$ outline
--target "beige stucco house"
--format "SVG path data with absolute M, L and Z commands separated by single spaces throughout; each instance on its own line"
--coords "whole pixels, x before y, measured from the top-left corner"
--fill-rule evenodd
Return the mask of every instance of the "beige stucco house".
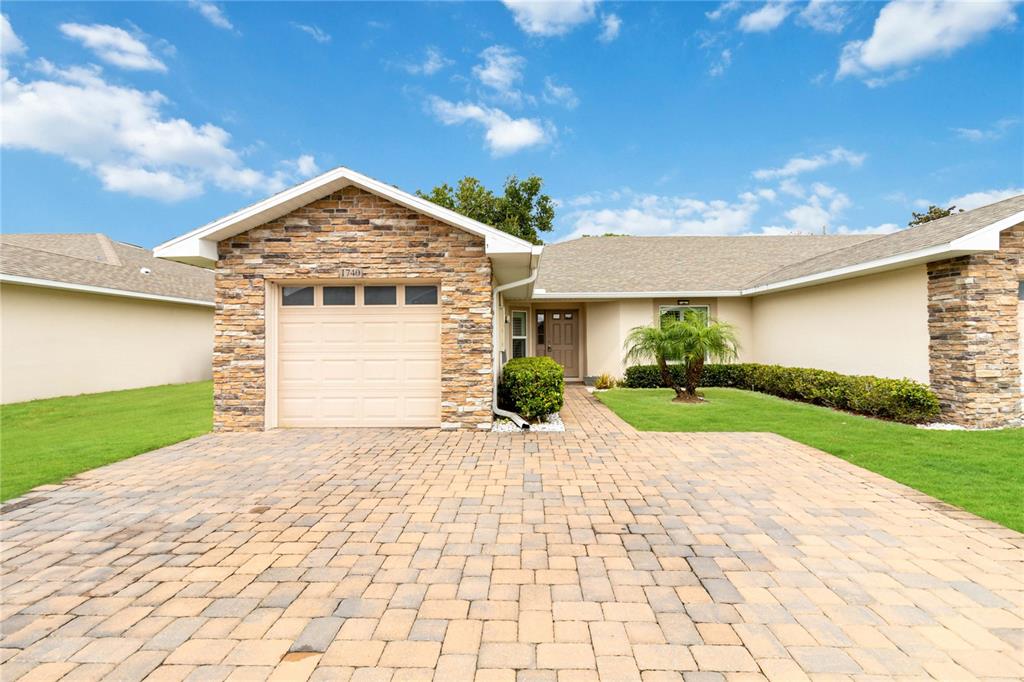
M 351 170 L 340 167 L 157 247 L 156 256 L 216 268 L 215 423 L 219 429 L 258 429 L 282 426 L 396 426 L 489 427 L 494 410 L 495 379 L 505 359 L 547 354 L 564 366 L 567 379 L 581 381 L 603 373 L 622 376 L 622 340 L 630 329 L 697 305 L 739 328 L 743 360 L 912 379 L 932 384 L 949 420 L 983 427 L 1021 419 L 1021 282 L 1024 278 L 1024 195 L 885 236 L 595 237 L 538 247 Z
M 149 250 L 109 239 L 104 234 L 0 234 L 0 397 L 3 403 L 209 379 L 213 337 L 213 274 L 207 270 L 155 258 Z

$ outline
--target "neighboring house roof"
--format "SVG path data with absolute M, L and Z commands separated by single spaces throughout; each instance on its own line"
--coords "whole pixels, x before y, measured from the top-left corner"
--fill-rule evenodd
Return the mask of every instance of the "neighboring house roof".
M 285 215 L 296 209 L 329 195 L 347 186 L 354 186 L 417 212 L 484 238 L 488 255 L 507 254 L 533 254 L 533 245 L 496 228 L 481 223 L 390 185 L 343 167 L 338 167 L 272 196 L 155 247 L 154 254 L 158 257 L 210 267 L 217 261 L 217 243 Z
M 209 270 L 155 258 L 148 249 L 112 240 L 100 233 L 78 234 L 5 234 L 0 235 L 0 281 L 4 282 L 206 306 L 214 306 L 214 274 Z
M 662 293 L 673 295 L 694 292 L 734 292 L 754 278 L 808 257 L 871 240 L 873 236 L 849 236 L 796 235 L 792 236 L 719 236 L 642 237 L 624 236 L 587 237 L 545 246 L 541 256 L 538 276 L 534 289 L 537 294 L 566 293 Z
M 751 295 L 819 283 L 999 248 L 999 232 L 1024 221 L 1024 194 L 982 207 L 886 235 L 749 236 L 727 237 L 590 237 L 544 246 L 533 296 L 543 298 L 662 295 L 721 296 Z

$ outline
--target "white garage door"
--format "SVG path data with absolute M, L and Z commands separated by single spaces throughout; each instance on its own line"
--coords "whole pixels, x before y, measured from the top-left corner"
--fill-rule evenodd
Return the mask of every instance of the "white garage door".
M 341 284 L 331 285 L 279 287 L 278 338 L 278 424 L 283 427 L 329 427 L 384 426 L 435 427 L 440 424 L 441 367 L 440 358 L 440 310 L 437 285 Z

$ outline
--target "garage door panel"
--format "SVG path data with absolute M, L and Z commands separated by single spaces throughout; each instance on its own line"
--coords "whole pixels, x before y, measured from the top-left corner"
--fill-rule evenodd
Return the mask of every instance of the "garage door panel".
M 321 375 L 324 386 L 342 384 L 354 387 L 358 386 L 360 380 L 361 372 L 360 362 L 358 360 L 338 359 L 321 359 L 322 369 Z
M 313 359 L 299 358 L 282 358 L 280 364 L 281 384 L 307 384 L 316 383 L 317 366 L 317 360 Z
M 440 362 L 434 359 L 411 359 L 404 362 L 405 376 L 406 380 L 412 382 L 440 382 Z
M 352 346 L 358 343 L 359 339 L 359 331 L 358 325 L 355 321 L 350 322 L 321 322 L 322 336 L 324 344 L 331 345 Z
M 440 326 L 439 322 L 431 320 L 425 321 L 410 321 L 403 324 L 403 342 L 412 344 L 421 343 L 432 344 L 439 338 L 440 332 Z
M 282 426 L 327 427 L 375 426 L 412 426 L 435 427 L 440 424 L 441 367 L 440 356 L 440 306 L 399 306 L 288 306 L 278 308 L 278 422 Z
M 431 397 L 407 397 L 405 400 L 405 408 L 406 416 L 411 419 L 421 419 L 425 421 L 433 421 L 435 424 L 439 418 L 437 398 Z
M 317 343 L 318 327 L 317 323 L 310 321 L 289 321 L 281 323 L 280 328 L 279 343 L 291 345 L 313 345 Z
M 279 418 L 283 420 L 293 420 L 297 421 L 308 420 L 315 416 L 317 400 L 312 397 L 303 397 L 289 396 L 281 395 L 279 402 Z
M 325 396 L 320 399 L 321 414 L 318 416 L 323 425 L 331 425 L 326 423 L 330 420 L 338 421 L 339 425 L 351 419 L 353 415 L 358 414 L 359 410 L 359 398 L 353 396 L 351 397 Z
M 362 333 L 361 340 L 363 343 L 378 344 L 397 344 L 400 340 L 398 336 L 399 327 L 399 323 L 391 321 L 367 321 L 362 324 Z

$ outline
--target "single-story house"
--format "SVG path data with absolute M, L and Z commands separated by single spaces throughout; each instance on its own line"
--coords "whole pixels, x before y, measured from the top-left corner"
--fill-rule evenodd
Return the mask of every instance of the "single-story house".
M 3 403 L 210 379 L 213 341 L 214 275 L 209 270 L 155 258 L 149 250 L 110 239 L 102 234 L 0 234 L 0 397 Z
M 629 329 L 696 306 L 739 328 L 743 360 L 928 381 L 940 397 L 947 420 L 978 426 L 1007 424 L 1021 417 L 1021 283 L 1024 278 L 1024 195 L 885 236 L 593 237 L 539 247 L 348 169 L 340 167 L 158 246 L 156 256 L 216 268 L 215 423 L 218 429 L 241 430 L 293 426 L 397 426 L 488 427 L 492 422 L 496 379 L 506 358 L 547 354 L 563 365 L 568 380 L 623 373 L 622 344 Z

